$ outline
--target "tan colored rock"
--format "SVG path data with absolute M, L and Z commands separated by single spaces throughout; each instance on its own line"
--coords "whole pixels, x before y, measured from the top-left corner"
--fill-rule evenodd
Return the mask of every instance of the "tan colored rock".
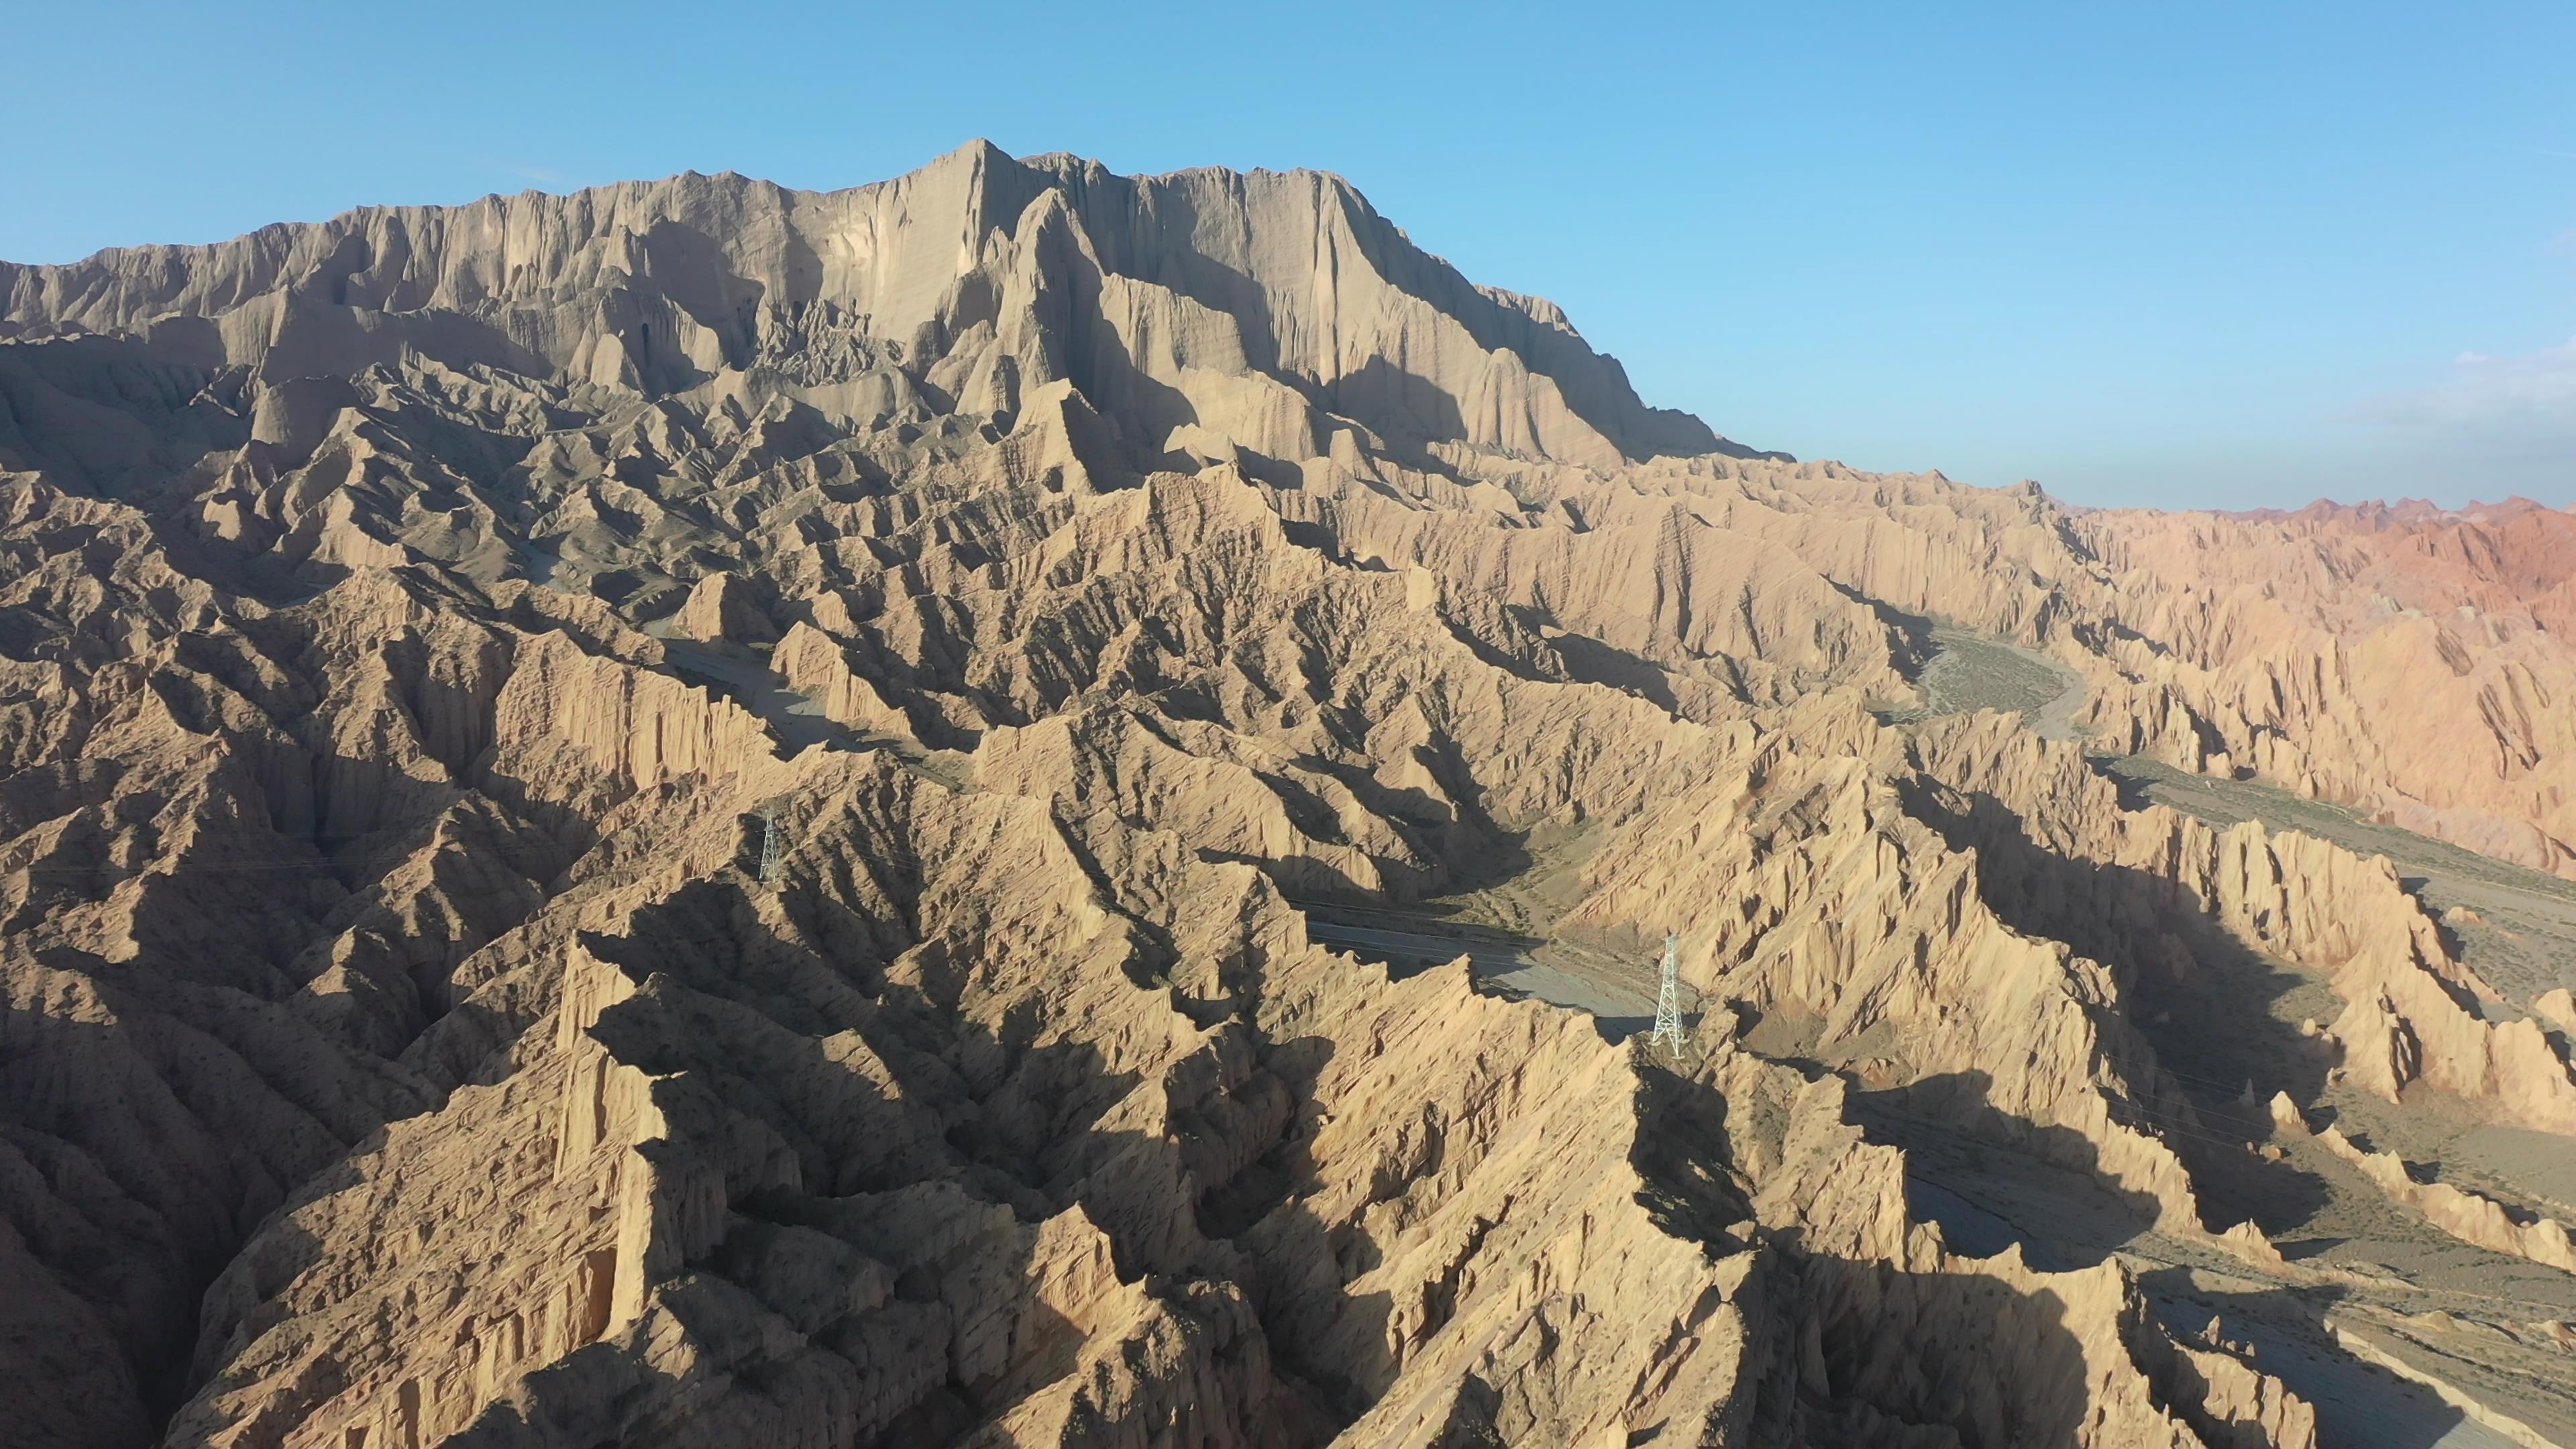
M 2489 1026 L 2461 1002 L 2489 997 L 2386 868 L 2301 838 L 2122 809 L 2077 753 L 1994 716 L 1910 726 L 1928 618 L 2016 642 L 2080 679 L 2097 738 L 2348 799 L 2394 790 L 2465 841 L 2549 824 L 2550 722 L 2516 711 L 2558 686 L 2538 632 L 2496 623 L 2469 657 L 2514 784 L 2469 789 L 2409 731 L 2347 728 L 2341 683 L 2262 714 L 2259 694 L 2356 638 L 2405 666 L 2440 639 L 2340 617 L 2273 621 L 2203 549 L 2045 498 L 1761 456 L 1641 400 L 1550 303 L 1470 285 L 1328 175 L 1197 171 L 1147 179 L 975 145 L 879 186 L 808 194 L 725 175 L 404 209 L 0 275 L 0 991 L 0 1438 L 109 1445 L 169 1445 L 1354 1444 L 2313 1444 L 2311 1406 L 2245 1354 L 2169 1334 L 2117 1250 L 2179 1241 L 2278 1286 L 2300 1280 L 2250 1221 L 2213 1231 L 2184 1150 L 2209 1129 L 2128 1014 L 2138 970 L 2203 970 L 2160 944 L 2188 925 L 2303 962 L 2344 993 L 2347 1070 L 2403 1100 L 2423 1082 L 2532 1126 L 2564 1127 L 2565 1067 L 2536 1025 Z M 1401 909 L 1438 896 L 1618 958 L 1669 928 L 1707 1008 L 1678 1056 L 1584 1015 L 1480 988 L 1491 962 L 1389 969 L 1316 945 L 1312 901 Z M 1909 1185 L 1985 1154 L 2140 1212 L 2073 1272 L 1955 1251 Z M 2465 561 L 2482 612 L 2540 576 Z
M 2499 1000 L 2495 991 L 2449 953 L 2438 930 L 2383 857 L 2365 861 L 2327 842 L 2296 834 L 2270 834 L 2250 820 L 2220 831 L 2168 809 L 2121 810 L 2112 785 L 2090 774 L 2073 748 L 2010 731 L 2000 718 L 1989 716 L 1929 726 L 1915 746 L 1929 772 L 1956 790 L 2001 801 L 2021 821 L 2063 821 L 2041 842 L 2051 853 L 2019 857 L 2040 865 L 2070 855 L 2111 869 L 2013 882 L 2016 893 L 2055 893 L 2074 884 L 2085 896 L 2048 905 L 2064 933 L 2090 935 L 2106 950 L 2146 956 L 2148 945 L 2119 923 L 2141 917 L 2147 888 L 2184 891 L 2246 943 L 2312 967 L 2332 979 L 2348 1007 L 2332 1028 L 2351 1080 L 2393 1101 L 2419 1078 L 2461 1096 L 2494 1102 L 2514 1119 L 2547 1131 L 2576 1134 L 2576 1079 L 2531 1021 L 2490 1024 L 2461 1005 L 2460 994 Z
M 2534 1014 L 2563 1032 L 2576 1034 L 2576 994 L 2571 994 L 2568 988 L 2560 987 L 2542 994 L 2531 1003 Z
M 2330 1126 L 2315 1136 L 2327 1149 L 2355 1166 L 2387 1196 L 2419 1212 L 2433 1225 L 2465 1242 L 2576 1273 L 2576 1242 L 2565 1227 L 2547 1216 L 2520 1223 L 2494 1199 L 2440 1182 L 2418 1183 L 2395 1153 L 2364 1151 L 2350 1142 L 2338 1128 Z
M 2161 652 L 2131 646 L 2118 665 L 2164 696 L 2234 762 L 2319 798 L 2355 803 L 2407 827 L 2560 874 L 2576 873 L 2576 793 L 2568 789 L 2576 742 L 2566 710 L 2550 706 L 2576 679 L 2569 580 L 2576 575 L 2576 515 L 2522 501 L 2449 513 L 2418 507 L 2311 508 L 2285 517 L 2106 513 L 2085 519 L 2081 531 L 2121 578 L 2114 616 Z M 2171 744 L 2157 752 L 2194 769 L 2205 765 Z M 2131 727 L 2106 713 L 2107 727 Z

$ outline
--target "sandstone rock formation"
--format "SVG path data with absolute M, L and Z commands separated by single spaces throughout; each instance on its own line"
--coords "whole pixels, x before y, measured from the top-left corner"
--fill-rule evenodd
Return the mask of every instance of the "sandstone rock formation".
M 2131 808 L 2073 746 L 1994 714 L 1899 725 L 1939 621 L 2040 651 L 2083 679 L 2096 740 L 2381 808 L 2437 833 L 2563 870 L 2555 515 L 2168 523 L 1755 452 L 1640 399 L 1551 304 L 1467 283 L 1329 175 L 1199 171 L 1145 179 L 972 145 L 896 182 L 818 195 L 725 175 L 404 209 L 0 275 L 0 1439 L 42 1446 L 1114 1445 L 2313 1445 L 2334 1405 L 2255 1353 L 2168 1327 L 2176 1270 L 2304 1283 L 2220 1171 L 2225 1123 L 2152 1033 L 2140 1002 L 2277 957 L 2328 982 L 2344 1008 L 2301 1052 L 2410 1109 L 2433 1095 L 2517 1128 L 2576 1133 L 2565 1047 L 2460 958 L 2393 869 L 2315 839 Z M 1315 943 L 1317 911 L 1543 897 L 1538 927 L 1612 958 L 1672 930 L 1704 1011 L 1679 1055 L 1609 1021 L 1488 990 L 1475 965 L 1366 962 Z M 2490 781 L 2410 727 L 2354 724 L 2371 667 L 2451 653 L 2506 762 Z M 2067 1262 L 2026 1219 L 1942 1212 L 1981 1161 L 2061 1201 L 2093 1249 Z M 2336 611 L 2372 568 L 2483 629 Z M 2228 529 L 2320 559 L 2302 596 L 2264 597 Z
M 2369 1151 L 2352 1143 L 2337 1126 L 2328 1126 L 2314 1136 L 2331 1153 L 2351 1163 L 2392 1199 L 2418 1211 L 2441 1230 L 2465 1241 L 2576 1273 L 2576 1244 L 2565 1227 L 2549 1217 L 2519 1223 L 2496 1201 L 2442 1182 L 2418 1183 L 2395 1154 Z M 2269 1107 L 2275 1121 L 2286 1130 L 2304 1135 L 2308 1129 L 2303 1117 L 2284 1094 L 2275 1094 Z
M 2518 500 L 2449 514 L 2425 506 L 2346 508 L 2321 505 L 2282 517 L 2104 514 L 2082 519 L 2079 536 L 2121 577 L 2111 615 L 2139 637 L 2107 649 L 2126 688 L 2106 698 L 2103 724 L 2192 769 L 2248 768 L 2308 795 L 2357 805 L 2407 827 L 2562 875 L 2576 876 L 2576 715 L 2567 705 L 2576 665 L 2576 515 Z

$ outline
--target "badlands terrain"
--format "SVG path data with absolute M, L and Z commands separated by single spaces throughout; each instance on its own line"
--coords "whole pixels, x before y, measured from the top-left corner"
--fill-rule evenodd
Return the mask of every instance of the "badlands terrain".
M 813 194 L 728 175 L 397 209 L 0 275 L 0 1444 L 90 1449 L 696 1446 L 2576 1445 L 2576 516 L 2527 503 L 2225 516 L 2077 512 L 2043 494 L 1791 461 L 1646 404 L 1550 303 L 1470 283 L 1328 174 L 1198 171 L 1146 178 L 974 144 L 885 184 Z M 1687 1040 L 1650 1038 L 1664 934 L 1675 933 Z

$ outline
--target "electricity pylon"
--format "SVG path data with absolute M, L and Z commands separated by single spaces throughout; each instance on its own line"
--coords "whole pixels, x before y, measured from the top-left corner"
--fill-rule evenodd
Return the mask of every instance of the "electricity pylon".
M 1677 934 L 1668 934 L 1665 952 L 1662 959 L 1659 995 L 1652 1038 L 1674 1057 L 1679 1059 L 1685 1043 L 1681 1018 L 1677 964 Z
M 777 884 L 782 862 L 782 849 L 772 807 L 763 807 L 762 816 L 764 830 L 761 854 L 758 870 L 758 880 L 763 887 L 774 888 Z

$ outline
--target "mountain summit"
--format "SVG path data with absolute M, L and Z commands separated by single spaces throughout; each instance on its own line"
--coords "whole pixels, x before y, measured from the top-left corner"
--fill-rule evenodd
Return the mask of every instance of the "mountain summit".
M 1474 285 L 1412 243 L 1342 179 L 1324 174 L 1198 170 L 1133 179 L 1060 154 L 1020 162 L 979 140 L 897 180 L 831 193 L 798 192 L 730 174 L 485 199 L 459 208 L 364 208 L 316 225 L 276 226 L 219 246 L 114 250 L 66 267 L 0 267 L 8 335 L 33 339 L 86 331 L 150 340 L 154 355 L 200 367 L 244 366 L 264 380 L 351 373 L 413 359 L 661 397 L 705 392 L 753 409 L 784 399 L 845 425 L 961 416 L 1007 428 L 1029 392 L 1066 379 L 1150 458 L 1175 428 L 1208 427 L 1283 460 L 1323 453 L 1341 428 L 1416 446 L 1441 443 L 1605 466 L 1662 455 L 1745 454 L 1687 415 L 1643 406 L 1616 362 L 1592 351 L 1551 303 Z

